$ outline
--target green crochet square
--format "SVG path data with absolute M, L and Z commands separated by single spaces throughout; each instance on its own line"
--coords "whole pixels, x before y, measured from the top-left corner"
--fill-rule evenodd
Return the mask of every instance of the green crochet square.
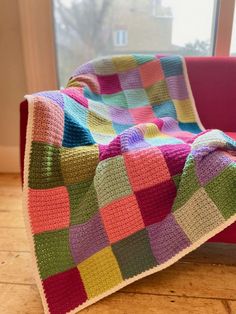
M 46 232 L 39 234 L 34 235 L 36 255 L 40 274 L 41 278 L 44 279 L 50 276 L 69 269 L 75 267 L 70 251 L 69 244 L 69 229 L 62 229 L 60 230 L 50 232 Z
M 125 93 L 128 105 L 129 108 L 133 108 L 142 107 L 146 106 L 149 102 L 149 100 L 145 91 L 145 89 L 139 88 L 140 89 L 136 88 L 138 89 L 133 89 L 125 90 L 124 93 Z
M 140 54 L 134 54 L 133 56 L 137 63 L 140 65 L 145 63 L 148 62 L 155 60 L 156 60 L 155 56 L 153 55 L 148 55 L 144 54 L 146 55 Z
M 65 184 L 66 186 L 76 184 L 80 182 L 90 181 L 93 177 L 95 173 L 96 168 L 99 161 L 99 152 L 98 145 L 90 145 L 86 146 L 82 146 L 70 148 L 61 148 L 61 169 Z
M 94 179 L 94 184 L 97 192 L 98 198 L 99 207 L 101 208 L 106 205 L 119 198 L 132 194 L 132 190 L 127 174 L 123 156 L 116 156 L 116 157 L 104 160 L 98 166 L 96 171 L 96 175 Z
M 195 173 L 195 162 L 192 156 L 189 156 L 188 160 L 186 161 L 186 165 L 184 169 L 183 173 L 181 177 L 181 180 L 178 187 L 177 196 L 173 205 L 172 210 L 173 212 L 184 205 L 197 190 L 201 187 L 199 183 L 198 179 Z
M 232 163 L 225 169 L 216 177 L 205 186 L 205 189 L 210 197 L 218 208 L 225 219 L 227 219 L 236 213 L 236 164 Z
M 32 142 L 30 155 L 29 178 L 29 187 L 35 189 L 44 189 L 51 188 L 64 185 L 60 164 L 60 148 L 47 144 L 35 142 Z
M 108 105 L 112 105 L 121 107 L 128 108 L 128 106 L 126 98 L 124 92 L 120 92 L 109 95 L 102 95 L 103 102 Z
M 70 203 L 70 224 L 72 225 L 81 224 L 87 222 L 98 210 L 98 205 L 96 193 L 96 192 L 93 184 L 91 180 L 90 182 L 84 182 L 77 184 L 72 185 L 67 187 L 68 193 L 69 193 Z
M 181 174 L 177 174 L 173 176 L 172 179 L 174 182 L 177 189 L 179 188 L 179 186 L 181 178 Z
M 171 99 L 169 94 L 167 85 L 165 80 L 162 80 L 147 88 L 146 87 L 146 92 L 148 96 L 149 102 L 151 104 L 160 104 Z
M 130 278 L 157 265 L 157 262 L 152 252 L 149 239 L 147 230 L 143 229 L 124 239 L 119 241 L 112 245 L 112 249 L 118 262 L 120 268 L 122 273 L 123 278 L 126 279 Z

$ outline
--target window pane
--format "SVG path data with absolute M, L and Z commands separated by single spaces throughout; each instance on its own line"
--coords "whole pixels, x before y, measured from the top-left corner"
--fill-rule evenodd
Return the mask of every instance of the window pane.
M 231 44 L 230 54 L 233 56 L 236 56 L 236 8 L 235 6 L 234 13 L 233 29 L 232 35 Z
M 215 4 L 216 0 L 108 0 L 54 0 L 54 7 L 56 42 L 60 85 L 65 86 L 68 78 L 75 67 L 91 59 L 102 55 L 136 53 L 174 53 L 184 55 L 210 55 L 212 50 L 213 41 Z

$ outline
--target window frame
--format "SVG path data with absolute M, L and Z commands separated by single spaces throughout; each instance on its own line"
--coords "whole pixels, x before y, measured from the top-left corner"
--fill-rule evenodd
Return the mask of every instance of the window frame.
M 53 13 L 53 0 L 18 0 L 19 13 L 21 24 L 21 33 L 24 59 L 24 63 L 27 85 L 27 93 L 31 93 L 42 90 L 57 89 L 59 85 L 58 82 L 57 67 L 54 26 Z M 230 56 L 231 39 L 233 28 L 234 9 L 236 0 L 215 0 L 216 2 L 213 23 L 213 47 L 212 56 Z
M 113 38 L 113 42 L 115 47 L 124 47 L 128 45 L 128 33 L 127 29 L 118 29 L 114 31 Z M 124 40 L 121 40 L 122 39 Z

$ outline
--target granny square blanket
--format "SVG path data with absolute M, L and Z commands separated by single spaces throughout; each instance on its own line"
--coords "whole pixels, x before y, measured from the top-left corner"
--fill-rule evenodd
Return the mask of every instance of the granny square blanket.
M 28 233 L 34 259 L 35 275 L 46 313 L 56 314 L 75 313 L 139 279 L 166 268 L 228 226 L 236 220 L 236 142 L 220 130 L 204 130 L 197 115 L 188 79 L 185 62 L 180 56 L 124 55 L 97 59 L 79 67 L 71 77 L 66 88 L 59 91 L 48 91 L 26 96 L 29 106 L 25 160 L 24 187 L 24 203 Z

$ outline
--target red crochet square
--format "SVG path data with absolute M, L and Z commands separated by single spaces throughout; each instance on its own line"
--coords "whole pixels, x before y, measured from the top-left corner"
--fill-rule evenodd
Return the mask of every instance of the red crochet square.
M 43 281 L 43 285 L 49 308 L 51 314 L 66 313 L 74 309 L 85 302 L 88 298 L 78 269 L 77 268 L 73 268 L 69 270 L 55 275 L 48 278 Z
M 152 187 L 135 192 L 138 203 L 144 222 L 146 226 L 156 223 L 163 220 L 170 212 L 176 195 L 176 188 L 174 183 L 172 180 L 168 180 Z
M 99 84 L 100 84 L 100 90 L 101 94 L 113 94 L 121 91 L 122 89 L 120 84 L 119 77 L 117 74 L 112 74 L 114 75 L 99 75 L 97 76 Z

